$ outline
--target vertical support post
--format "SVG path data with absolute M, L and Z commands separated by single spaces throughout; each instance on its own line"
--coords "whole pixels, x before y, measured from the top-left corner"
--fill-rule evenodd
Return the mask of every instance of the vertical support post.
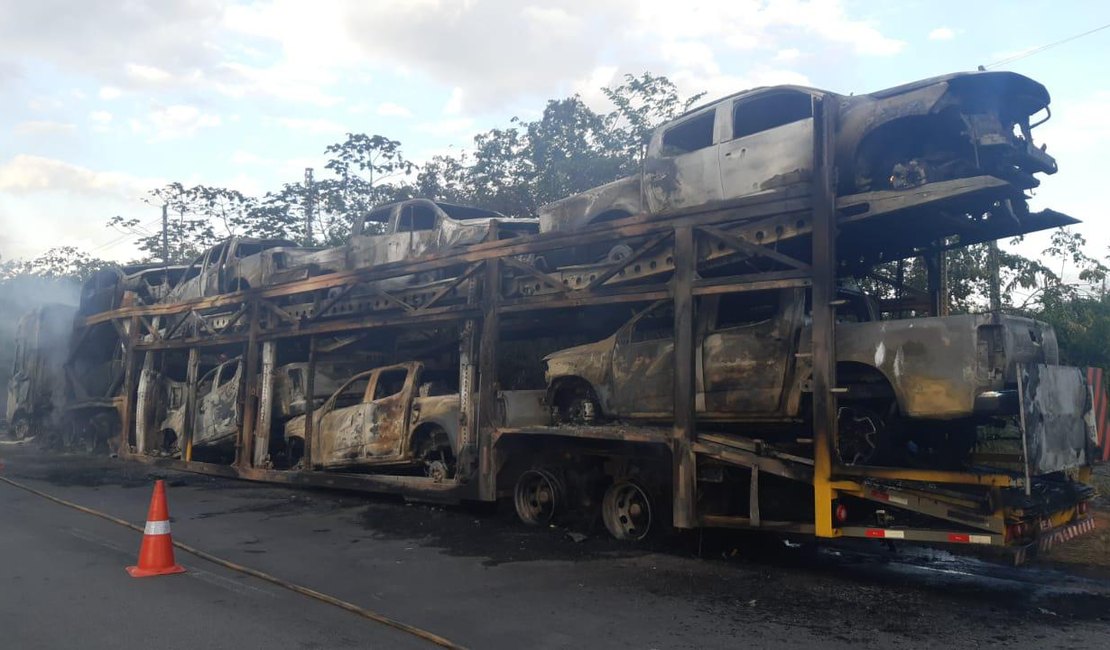
M 928 291 L 930 299 L 930 316 L 943 316 L 948 314 L 946 255 L 943 251 L 934 251 L 925 255 Z M 938 245 L 944 245 L 942 240 Z
M 252 447 L 255 430 L 258 405 L 258 382 L 259 346 L 258 342 L 260 303 L 256 298 L 250 305 L 249 326 L 242 380 L 243 384 L 242 399 L 242 422 L 237 442 L 236 467 L 250 467 L 253 458 Z
M 183 439 L 180 444 L 182 451 L 183 460 L 187 462 L 192 460 L 192 455 L 197 397 L 197 383 L 199 376 L 199 348 L 193 347 L 188 350 L 186 377 L 186 396 L 185 421 L 183 425 Z
M 496 464 L 493 457 L 492 440 L 493 429 L 499 424 L 497 393 L 497 348 L 500 326 L 499 312 L 500 302 L 500 258 L 490 258 L 485 261 L 484 278 L 482 289 L 483 316 L 478 354 L 477 426 L 478 446 L 479 500 L 490 501 L 496 499 Z
M 309 335 L 309 350 L 305 381 L 305 410 L 304 445 L 302 460 L 302 469 L 311 471 L 313 460 L 313 451 L 315 430 L 314 415 L 315 382 L 317 349 L 316 338 Z
M 162 204 L 162 262 L 164 267 L 169 265 L 168 228 L 168 204 Z M 168 277 L 164 281 L 168 283 Z
M 136 355 L 135 346 L 138 340 L 140 328 L 139 317 L 135 316 L 130 319 L 127 331 L 127 338 L 124 357 L 126 361 L 121 404 L 121 428 L 118 452 L 119 457 L 126 457 L 131 455 L 130 440 L 135 425 L 136 407 L 136 387 L 142 358 L 145 354 Z
M 461 481 L 469 481 L 477 470 L 477 394 L 476 387 L 477 375 L 478 321 L 469 319 L 463 322 L 459 340 L 459 365 L 460 423 L 458 463 L 457 475 Z M 478 303 L 481 278 L 471 277 L 467 282 L 467 306 L 471 307 Z
M 946 316 L 950 315 L 949 295 L 949 283 L 947 257 L 947 252 L 942 250 L 937 253 L 938 279 L 938 316 Z M 942 245 L 947 245 L 947 240 L 942 240 Z
M 673 490 L 673 525 L 677 528 L 694 528 L 697 524 L 696 499 L 696 458 L 693 450 L 696 434 L 695 394 L 696 388 L 696 373 L 693 283 L 696 275 L 696 255 L 693 229 L 689 225 L 675 228 L 674 245 L 675 270 L 671 288 L 674 310 L 674 420 L 672 440 Z
M 276 362 L 276 343 L 272 341 L 264 341 L 262 345 L 262 367 L 260 379 L 257 422 L 254 435 L 252 467 L 269 468 L 269 451 L 272 423 L 274 374 Z
M 814 99 L 814 141 L 812 265 L 812 331 L 814 458 L 814 486 L 815 530 L 817 537 L 832 537 L 837 535 L 833 520 L 833 501 L 835 493 L 831 485 L 837 434 L 837 401 L 832 390 L 836 385 L 835 318 L 836 276 L 836 240 L 837 234 L 835 204 L 836 175 L 834 153 L 838 105 L 827 98 Z
M 759 480 L 760 472 L 758 464 L 753 464 L 751 468 L 749 496 L 749 520 L 752 527 L 761 527 L 761 521 L 759 491 Z
M 154 364 L 155 356 L 159 354 L 154 352 L 146 352 L 144 356 L 137 384 L 135 403 L 135 428 L 136 452 L 141 455 L 148 451 L 148 436 L 152 435 L 150 417 L 154 410 L 154 405 L 150 403 L 151 397 L 160 393 L 155 386 L 151 385 L 155 378 Z M 165 353 L 160 353 L 164 357 Z

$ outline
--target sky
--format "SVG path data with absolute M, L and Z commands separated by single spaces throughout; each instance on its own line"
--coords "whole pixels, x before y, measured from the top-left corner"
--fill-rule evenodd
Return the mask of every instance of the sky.
M 323 175 L 324 149 L 350 132 L 381 134 L 402 142 L 405 155 L 415 161 L 468 149 L 476 133 L 540 115 L 546 100 L 578 93 L 593 109 L 607 109 L 601 88 L 643 71 L 667 75 L 686 93 L 707 91 L 709 99 L 758 85 L 797 83 L 844 93 L 862 93 L 948 72 L 974 69 L 1110 23 L 1110 2 L 1059 0 L 866 2 L 851 0 L 544 0 L 158 0 L 0 0 L 0 260 L 35 257 L 53 246 L 75 245 L 99 257 L 124 261 L 136 256 L 133 237 L 105 226 L 114 214 L 137 219 L 149 230 L 158 229 L 160 210 L 142 201 L 147 191 L 169 181 L 230 187 L 255 196 L 303 178 L 305 166 Z M 1091 256 L 1110 254 L 1110 226 L 1103 207 L 1110 133 L 1110 33 L 1108 29 L 1000 66 L 1044 82 L 1052 95 L 1052 119 L 1033 133 L 1059 161 L 1060 170 L 1036 191 L 1033 208 L 1051 207 L 1080 219 Z M 1040 235 L 1023 242 L 1018 251 L 1036 257 L 1048 239 Z

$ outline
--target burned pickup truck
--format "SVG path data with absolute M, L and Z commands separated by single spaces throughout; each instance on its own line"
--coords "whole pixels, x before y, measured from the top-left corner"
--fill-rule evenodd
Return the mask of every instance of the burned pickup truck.
M 304 249 L 291 241 L 280 239 L 262 239 L 233 236 L 208 249 L 186 266 L 181 278 L 162 301 L 168 303 L 244 290 L 269 284 L 274 270 L 274 255 L 287 264 L 287 259 L 310 253 L 318 249 Z
M 273 283 L 278 284 L 294 281 L 317 275 L 413 259 L 446 251 L 452 248 L 486 241 L 492 236 L 498 239 L 539 232 L 539 225 L 536 219 L 511 218 L 494 211 L 419 198 L 397 202 L 376 208 L 354 223 L 348 242 L 341 246 L 305 255 L 286 258 L 279 254 L 275 254 Z M 451 270 L 442 270 L 433 277 L 410 277 L 411 283 L 418 284 L 450 277 Z
M 1018 368 L 1060 363 L 1055 333 L 1049 325 L 1026 318 L 995 314 L 964 315 L 879 321 L 875 304 L 857 291 L 841 291 L 836 340 L 839 399 L 840 456 L 843 464 L 904 464 L 923 460 L 965 462 L 976 440 L 976 427 L 998 417 L 1018 415 Z M 696 406 L 699 422 L 729 423 L 788 437 L 793 433 L 809 437 L 810 337 L 806 290 L 788 289 L 702 297 L 696 307 Z M 669 421 L 673 416 L 673 313 L 667 300 L 645 309 L 604 340 L 553 353 L 545 358 L 549 398 L 557 421 L 578 423 L 612 420 Z
M 659 214 L 717 204 L 808 180 L 812 174 L 814 142 L 813 99 L 823 97 L 839 102 L 840 124 L 836 142 L 840 195 L 886 190 L 903 190 L 928 183 L 975 176 L 994 176 L 1021 190 L 1037 187 L 1036 172 L 1055 173 L 1056 161 L 1033 143 L 1032 129 L 1048 119 L 1049 94 L 1042 84 L 1012 72 L 991 71 L 948 74 L 868 94 L 845 96 L 821 90 L 795 86 L 774 86 L 742 92 L 693 110 L 658 128 L 649 141 L 641 173 L 571 196 L 540 208 L 541 231 L 567 231 L 640 213 Z

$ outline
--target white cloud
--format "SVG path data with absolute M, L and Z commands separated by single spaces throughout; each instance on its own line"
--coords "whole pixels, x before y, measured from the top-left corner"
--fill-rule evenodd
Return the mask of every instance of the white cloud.
M 104 133 L 109 131 L 113 118 L 112 113 L 102 110 L 98 110 L 90 113 L 88 118 L 92 125 L 92 131 L 99 133 Z
M 786 53 L 780 62 L 790 59 L 787 43 L 805 40 L 812 50 L 827 44 L 860 56 L 889 56 L 902 51 L 906 43 L 884 34 L 876 22 L 851 16 L 841 0 L 689 0 L 680 6 L 669 0 L 553 0 L 539 5 L 523 5 L 513 0 L 474 0 L 462 3 L 443 0 L 421 0 L 417 2 L 370 3 L 349 1 L 347 27 L 369 60 L 413 69 L 459 89 L 447 106 L 448 114 L 506 106 L 521 97 L 548 97 L 572 87 L 587 71 L 613 65 L 615 59 L 629 62 L 621 71 L 651 70 L 666 75 L 721 74 L 723 58 L 738 51 L 766 53 L 765 60 L 781 51 Z M 497 34 L 497 38 L 475 37 L 482 34 Z
M 77 126 L 71 123 L 63 123 L 51 121 L 26 121 L 15 125 L 12 130 L 15 135 L 24 136 L 65 135 L 70 135 L 76 132 Z
M 144 65 L 133 63 L 129 63 L 125 65 L 126 74 L 131 79 L 143 83 L 148 83 L 152 84 L 163 83 L 171 79 L 172 75 L 168 72 L 155 66 Z
M 98 95 L 101 100 L 114 100 L 122 95 L 122 91 L 118 88 L 114 86 L 102 86 L 99 90 Z
M 149 114 L 145 124 L 132 120 L 132 130 L 141 133 L 149 133 L 154 141 L 174 139 L 192 136 L 201 129 L 219 126 L 223 122 L 218 115 L 204 112 L 196 106 L 180 104 L 154 108 Z
M 385 117 L 393 117 L 408 118 L 412 116 L 411 110 L 404 106 L 390 102 L 385 102 L 380 104 L 379 104 L 376 110 L 377 115 Z
M 463 135 L 473 132 L 475 123 L 473 119 L 469 118 L 451 118 L 433 122 L 427 122 L 416 125 L 413 129 L 417 132 L 443 137 Z
M 464 92 L 462 88 L 456 86 L 453 89 L 447 101 L 444 105 L 442 111 L 443 115 L 457 115 L 462 112 L 464 100 Z
M 929 40 L 940 41 L 953 40 L 957 34 L 951 27 L 941 26 L 929 32 L 928 37 Z
M 800 49 L 792 48 L 787 48 L 778 51 L 775 55 L 774 60 L 777 62 L 789 62 L 797 60 L 801 55 Z
M 157 185 L 159 181 L 139 178 L 126 173 L 98 171 L 56 159 L 23 154 L 18 154 L 0 166 L 0 190 L 17 194 L 28 194 L 44 192 L 61 192 L 80 195 L 112 196 L 122 198 L 139 196 L 148 189 Z
M 345 133 L 349 130 L 347 126 L 331 120 L 320 118 L 302 118 L 281 117 L 273 119 L 274 122 L 286 128 L 297 131 L 304 131 L 313 134 L 340 134 Z
M 233 164 L 238 165 L 254 165 L 271 162 L 269 160 L 253 153 L 242 150 L 235 150 L 228 160 Z

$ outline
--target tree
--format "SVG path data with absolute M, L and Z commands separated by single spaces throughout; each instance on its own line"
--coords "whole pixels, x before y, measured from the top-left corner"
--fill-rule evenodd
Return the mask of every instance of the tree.
M 74 246 L 62 246 L 50 249 L 41 255 L 30 260 L 13 260 L 0 264 L 0 282 L 23 277 L 32 277 L 61 280 L 72 280 L 78 283 L 84 282 L 96 271 L 113 266 L 113 262 L 94 257 Z
M 707 93 L 699 92 L 684 100 L 680 97 L 677 87 L 668 78 L 645 72 L 638 77 L 626 73 L 622 85 L 601 90 L 616 108 L 606 118 L 607 125 L 613 135 L 615 146 L 619 148 L 624 161 L 638 161 L 655 128 L 661 124 L 674 118 L 686 111 Z M 627 174 L 635 171 L 633 167 L 626 170 Z
M 325 167 L 336 175 L 337 179 L 322 181 L 319 186 L 321 200 L 317 203 L 323 210 L 340 218 L 348 227 L 368 212 L 375 206 L 398 199 L 398 187 L 388 181 L 412 174 L 416 166 L 403 157 L 400 142 L 384 136 L 348 133 L 345 141 L 327 146 L 325 153 L 331 155 Z M 334 224 L 329 224 L 325 230 L 334 230 Z

